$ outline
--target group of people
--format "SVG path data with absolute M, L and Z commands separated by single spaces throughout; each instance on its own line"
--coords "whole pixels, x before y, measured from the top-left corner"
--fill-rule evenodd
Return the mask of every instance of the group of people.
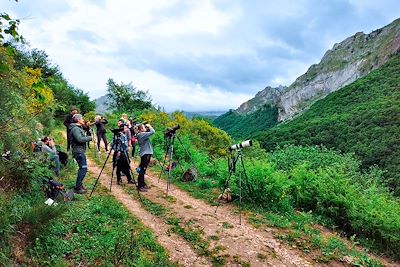
M 149 188 L 145 182 L 144 177 L 152 155 L 153 149 L 149 137 L 155 133 L 151 125 L 147 123 L 143 124 L 137 124 L 127 119 L 126 113 L 121 118 L 117 123 L 118 129 L 114 133 L 113 140 L 111 144 L 111 148 L 114 152 L 113 157 L 113 170 L 116 166 L 117 184 L 122 185 L 122 174 L 126 175 L 128 184 L 134 184 L 130 169 L 129 148 L 133 148 L 131 156 L 134 157 L 136 144 L 139 145 L 139 153 L 141 160 L 137 169 L 138 177 L 137 189 L 142 192 L 146 192 Z M 108 151 L 108 144 L 106 136 L 106 130 L 105 125 L 109 122 L 101 116 L 96 116 L 94 123 L 91 124 L 86 122 L 76 108 L 72 108 L 70 113 L 65 119 L 64 124 L 67 129 L 67 150 L 71 152 L 79 167 L 74 191 L 80 195 L 86 192 L 83 182 L 87 172 L 86 148 L 88 143 L 93 139 L 90 135 L 90 125 L 96 125 L 97 147 L 100 154 L 101 148 L 101 139 L 104 143 L 105 150 Z

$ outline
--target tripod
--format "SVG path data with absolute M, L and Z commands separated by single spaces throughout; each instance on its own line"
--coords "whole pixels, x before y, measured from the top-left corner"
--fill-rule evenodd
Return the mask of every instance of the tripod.
M 239 160 L 242 168 L 238 171 L 239 177 L 239 224 L 241 224 L 242 202 L 242 175 L 246 180 L 246 181 L 250 195 L 252 192 L 252 190 L 248 182 L 248 176 L 247 176 L 243 160 L 242 153 L 241 149 L 237 149 L 237 155 L 235 155 L 233 150 L 230 150 L 230 157 L 228 160 L 228 169 L 229 175 L 227 179 L 225 180 L 224 187 L 222 193 L 223 195 L 228 188 L 229 182 L 233 174 L 236 173 L 236 164 Z M 220 202 L 219 201 L 217 207 L 216 205 L 215 213 L 216 213 L 219 206 L 220 206 Z
M 138 189 L 136 180 L 135 180 L 133 172 L 130 165 L 130 161 L 129 156 L 126 150 L 121 151 L 124 155 L 125 159 L 127 162 L 130 174 L 133 181 L 135 185 L 136 186 L 140 201 L 143 202 L 142 198 Z M 93 193 L 101 175 L 110 156 L 113 149 L 110 149 L 110 150 L 105 161 L 101 170 L 98 176 L 90 194 L 89 198 L 91 198 L 92 194 Z M 118 148 L 118 144 L 121 145 L 121 141 L 117 136 L 117 132 L 112 132 L 114 133 L 111 147 L 113 148 L 115 144 Z M 111 178 L 110 183 L 110 193 L 112 187 L 114 171 L 117 163 L 113 161 L 113 166 Z
M 165 164 L 168 156 L 168 167 L 167 188 L 167 196 L 168 194 L 170 185 L 172 181 L 172 177 L 173 159 L 174 147 L 175 137 L 179 142 L 182 147 L 183 147 L 185 152 L 188 156 L 190 160 L 192 165 L 197 169 L 191 156 L 189 152 L 183 144 L 180 138 L 176 134 L 175 132 L 171 132 L 167 134 L 169 135 L 165 135 L 166 141 L 166 150 L 163 163 L 161 167 L 162 167 L 162 169 L 159 175 L 159 181 L 160 179 L 162 174 L 165 169 Z M 184 171 L 179 161 L 178 160 L 178 163 L 183 173 Z

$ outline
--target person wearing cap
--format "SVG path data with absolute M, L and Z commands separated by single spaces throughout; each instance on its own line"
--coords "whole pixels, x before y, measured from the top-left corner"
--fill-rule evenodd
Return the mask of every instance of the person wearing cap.
M 76 184 L 74 189 L 75 193 L 82 194 L 86 192 L 86 190 L 83 185 L 83 181 L 86 175 L 87 171 L 87 162 L 85 153 L 86 151 L 86 143 L 92 140 L 92 137 L 86 135 L 86 133 L 82 127 L 85 123 L 82 114 L 75 114 L 72 118 L 73 124 L 72 122 L 70 126 L 71 136 L 71 148 L 73 156 L 77 162 L 79 166 L 79 171 L 78 169 Z
M 74 115 L 78 113 L 78 109 L 75 107 L 71 107 L 70 112 L 71 113 L 67 116 L 66 117 L 64 121 L 64 125 L 66 126 L 67 140 L 67 151 L 69 151 L 71 147 L 71 135 L 70 126 L 72 122 L 73 124 L 72 118 Z

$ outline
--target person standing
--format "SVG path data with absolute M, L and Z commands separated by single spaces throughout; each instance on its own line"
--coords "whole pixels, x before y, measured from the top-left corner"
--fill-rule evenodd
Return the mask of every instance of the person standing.
M 105 126 L 108 122 L 106 119 L 98 115 L 95 118 L 96 131 L 97 139 L 97 145 L 99 153 L 101 153 L 100 147 L 100 143 L 102 139 L 103 140 L 105 147 L 106 153 L 108 150 L 108 145 L 106 135 L 106 130 Z
M 79 165 L 79 169 L 77 175 L 76 184 L 74 189 L 75 193 L 82 194 L 86 192 L 86 190 L 83 185 L 83 181 L 86 175 L 87 171 L 87 162 L 85 153 L 86 151 L 86 143 L 92 139 L 92 137 L 86 135 L 84 129 L 82 128 L 85 122 L 81 114 L 75 114 L 72 118 L 73 124 L 72 122 L 70 126 L 71 136 L 71 148 L 73 156 Z
M 70 114 L 66 116 L 65 120 L 64 121 L 64 125 L 66 126 L 67 142 L 67 151 L 69 151 L 71 147 L 71 132 L 70 127 L 71 123 L 73 123 L 72 117 L 76 114 L 78 113 L 78 109 L 76 107 L 72 107 L 70 111 Z
M 146 172 L 148 166 L 150 162 L 151 157 L 153 153 L 153 149 L 149 137 L 155 133 L 155 131 L 150 124 L 140 124 L 136 126 L 137 138 L 139 146 L 139 153 L 141 160 L 139 167 L 138 184 L 138 190 L 142 192 L 146 192 L 148 188 L 144 180 L 144 176 Z
M 127 184 L 134 184 L 130 171 L 128 152 L 128 140 L 126 135 L 124 131 L 124 124 L 118 122 L 119 130 L 117 133 L 113 133 L 116 135 L 113 140 L 112 147 L 114 151 L 113 158 L 113 166 L 116 166 L 116 171 L 117 181 L 118 185 L 122 185 L 121 173 L 125 174 L 127 178 Z

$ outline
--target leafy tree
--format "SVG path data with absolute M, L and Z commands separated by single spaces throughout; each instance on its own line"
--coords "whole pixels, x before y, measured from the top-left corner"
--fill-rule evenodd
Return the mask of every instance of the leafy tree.
M 114 80 L 110 78 L 107 83 L 107 93 L 108 103 L 109 107 L 114 109 L 117 112 L 133 112 L 136 110 L 140 110 L 147 109 L 152 107 L 151 100 L 150 96 L 148 95 L 148 91 L 139 90 L 130 83 L 128 84 L 120 83 L 122 84 L 117 84 Z
M 0 41 L 2 44 L 5 40 L 7 36 L 10 36 L 17 41 L 23 40 L 22 39 L 22 38 L 19 34 L 17 30 L 18 30 L 18 26 L 21 20 L 17 19 L 12 19 L 8 14 L 3 12 L 4 13 L 0 13 Z

